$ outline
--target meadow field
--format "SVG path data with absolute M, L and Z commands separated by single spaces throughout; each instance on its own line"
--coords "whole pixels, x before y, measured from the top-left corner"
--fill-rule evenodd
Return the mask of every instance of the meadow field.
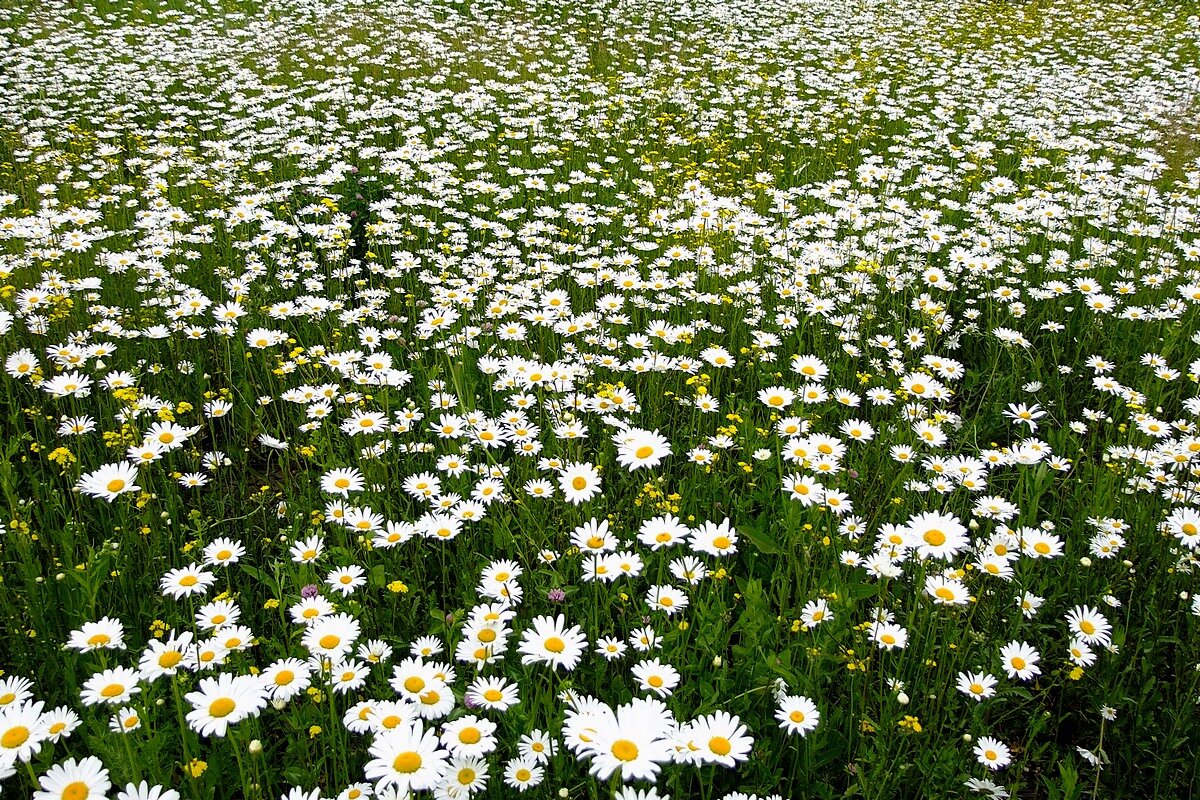
M 11 0 L 0 8 L 0 796 L 44 800 L 301 800 L 527 798 L 730 800 L 813 798 L 1190 798 L 1200 791 L 1200 3 L 1157 0 L 77 0 Z

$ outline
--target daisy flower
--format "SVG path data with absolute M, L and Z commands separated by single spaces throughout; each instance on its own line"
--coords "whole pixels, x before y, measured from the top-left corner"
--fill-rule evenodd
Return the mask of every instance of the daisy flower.
M 497 743 L 495 732 L 498 726 L 492 721 L 472 715 L 468 715 L 442 725 L 440 740 L 443 746 L 456 756 L 484 756 L 496 749 Z
M 246 551 L 241 542 L 228 538 L 223 537 L 215 540 L 204 548 L 203 554 L 205 564 L 211 566 L 226 566 L 239 561 Z
M 195 636 L 189 631 L 178 633 L 172 631 L 166 640 L 153 639 L 149 641 L 139 660 L 138 672 L 145 681 L 152 681 L 165 676 L 173 676 L 184 663 Z
M 920 558 L 934 558 L 949 560 L 969 545 L 966 529 L 954 515 L 947 515 L 934 512 L 927 512 L 915 516 L 909 519 L 905 526 L 910 546 L 915 547 Z
M 343 596 L 348 596 L 366 583 L 365 571 L 361 566 L 351 565 L 331 571 L 327 576 L 325 581 L 332 591 L 338 592 Z
M 871 636 L 881 649 L 891 650 L 896 649 L 903 649 L 907 646 L 908 636 L 907 630 L 901 626 L 893 623 L 881 623 L 877 622 L 871 626 Z
M 693 549 L 697 552 L 705 553 L 716 556 L 732 555 L 737 552 L 738 535 L 731 527 L 730 521 L 727 517 L 720 524 L 707 521 L 698 528 L 693 530 L 690 542 Z
M 690 535 L 690 529 L 675 516 L 671 514 L 655 517 L 642 523 L 639 530 L 638 538 L 641 543 L 650 547 L 652 551 L 685 543 Z
M 687 744 L 686 758 L 691 761 L 702 763 L 715 763 L 732 769 L 736 763 L 747 759 L 753 746 L 753 740 L 737 716 L 720 710 L 711 714 L 699 717 L 680 730 L 680 739 Z
M 19 760 L 27 763 L 41 750 L 43 742 L 49 735 L 45 721 L 42 715 L 43 702 L 29 702 L 18 705 L 9 705 L 0 712 L 0 759 Z
M 1105 617 L 1097 610 L 1087 605 L 1074 607 L 1066 616 L 1066 620 L 1071 631 L 1079 638 L 1088 644 L 1106 646 L 1111 642 L 1111 635 L 1112 627 Z
M 998 679 L 988 673 L 976 673 L 964 672 L 957 675 L 957 689 L 964 694 L 978 702 L 996 695 L 995 687 L 998 683 Z
M 648 431 L 632 428 L 627 431 L 614 435 L 613 439 L 617 447 L 617 460 L 620 465 L 631 471 L 646 467 L 652 468 L 659 465 L 663 459 L 673 452 L 668 440 L 656 431 Z
M 469 686 L 466 693 L 466 699 L 476 706 L 492 710 L 505 711 L 520 702 L 518 685 L 499 677 L 481 677 L 474 680 Z
M 83 685 L 81 693 L 81 700 L 86 706 L 101 704 L 118 705 L 128 702 L 132 695 L 140 692 L 138 673 L 131 669 L 121 667 L 112 669 L 107 669 L 92 675 Z
M 106 465 L 81 477 L 77 485 L 81 493 L 111 501 L 122 494 L 141 491 L 141 487 L 136 484 L 137 468 L 127 461 Z
M 285 702 L 297 696 L 311 685 L 311 670 L 308 664 L 298 659 L 290 658 L 274 662 L 260 674 L 260 678 L 265 689 L 273 702 Z
M 817 599 L 808 602 L 802 610 L 800 617 L 802 623 L 802 627 L 807 630 L 811 630 L 820 624 L 834 619 L 834 615 L 829 609 L 827 601 L 823 599 Z
M 553 618 L 546 616 L 540 616 L 533 619 L 530 627 L 523 632 L 519 650 L 523 655 L 522 663 L 527 664 L 546 663 L 555 668 L 561 666 L 568 671 L 573 670 L 578 663 L 587 644 L 587 638 L 579 626 L 565 627 L 565 619 L 561 614 Z
M 302 643 L 312 654 L 326 658 L 338 660 L 351 651 L 360 634 L 360 622 L 348 614 L 337 614 L 319 619 L 307 627 L 302 638 Z
M 53 765 L 39 779 L 40 790 L 33 793 L 33 800 L 81 800 L 89 797 L 102 798 L 106 796 L 112 785 L 107 771 L 100 760 L 92 755 L 78 761 L 72 758 L 60 764 Z
M 139 784 L 128 783 L 117 796 L 117 800 L 179 800 L 180 796 L 177 790 L 162 787 L 157 785 L 152 786 L 144 780 Z
M 679 684 L 680 674 L 671 665 L 662 663 L 657 658 L 636 663 L 630 670 L 639 683 L 641 691 L 654 693 L 661 697 L 670 696 L 674 688 Z
M 376 735 L 369 751 L 372 758 L 365 766 L 365 777 L 374 782 L 378 788 L 396 787 L 402 792 L 427 790 L 436 787 L 447 771 L 447 753 L 438 747 L 437 737 L 432 730 L 425 730 L 420 721 Z
M 565 464 L 558 477 L 559 487 L 567 501 L 575 506 L 591 499 L 600 493 L 601 483 L 599 472 L 593 465 L 587 463 Z
M 519 751 L 522 758 L 529 759 L 541 764 L 548 763 L 550 758 L 557 753 L 557 742 L 542 730 L 534 730 L 522 737 L 519 744 Z
M 81 719 L 73 710 L 66 706 L 62 706 L 45 713 L 40 720 L 44 723 L 48 742 L 56 742 L 68 738 L 82 723 Z
M 481 791 L 486 787 L 488 776 L 488 763 L 481 758 L 474 756 L 453 756 L 449 762 L 444 780 L 443 789 L 448 797 L 468 797 Z
M 505 781 L 506 785 L 519 791 L 524 792 L 539 785 L 544 780 L 544 769 L 537 762 L 523 758 L 517 758 L 507 761 L 505 768 Z
M 1040 669 L 1037 665 L 1040 659 L 1038 652 L 1028 644 L 1024 642 L 1013 641 L 1005 645 L 1001 650 L 1001 658 L 1009 678 L 1023 680 L 1029 680 L 1041 673 Z
M 202 570 L 196 564 L 183 568 L 172 570 L 162 577 L 160 584 L 160 588 L 164 596 L 169 596 L 176 600 L 191 595 L 204 594 L 215 581 L 215 576 Z
M 249 717 L 258 715 L 267 704 L 267 693 L 260 678 L 253 676 L 236 676 L 229 673 L 222 673 L 215 678 L 204 678 L 200 680 L 197 690 L 186 694 L 184 699 L 194 707 L 186 716 L 188 726 L 203 736 L 213 736 L 224 737 L 229 726 Z
M 86 623 L 78 630 L 71 633 L 66 648 L 75 649 L 85 653 L 100 649 L 114 649 L 121 650 L 125 649 L 123 624 L 119 621 L 106 616 L 97 622 Z
M 1011 761 L 1010 749 L 999 740 L 989 736 L 984 736 L 979 739 L 974 748 L 974 752 L 980 764 L 986 766 L 992 770 L 998 770 L 1008 765 Z
M 782 729 L 788 734 L 798 734 L 803 737 L 816 728 L 820 720 L 820 713 L 813 701 L 806 697 L 802 696 L 787 695 L 782 698 L 775 715 Z
M 671 762 L 674 758 L 673 738 L 676 732 L 677 725 L 669 710 L 659 700 L 637 698 L 606 715 L 598 715 L 591 718 L 594 729 L 590 731 L 589 742 L 583 743 L 580 751 L 582 756 L 591 760 L 589 770 L 598 780 L 605 781 L 616 772 L 623 781 L 638 780 L 655 780 L 663 764 Z
M 115 733 L 129 733 L 142 727 L 142 722 L 136 710 L 131 707 L 123 707 L 109 720 L 109 729 Z

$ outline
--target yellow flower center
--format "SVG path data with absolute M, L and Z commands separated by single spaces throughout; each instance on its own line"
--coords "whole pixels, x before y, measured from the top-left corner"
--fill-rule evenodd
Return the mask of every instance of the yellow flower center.
M 119 696 L 125 692 L 126 688 L 123 684 L 113 683 L 101 690 L 100 694 L 106 698 L 111 698 Z
M 396 756 L 393 762 L 393 767 L 396 772 L 403 774 L 410 774 L 415 772 L 421 768 L 422 764 L 422 759 L 419 753 L 412 751 L 405 751 Z
M 573 488 L 577 491 L 581 491 L 587 487 L 587 483 L 586 479 L 581 476 L 577 476 L 572 480 L 571 484 Z
M 226 698 L 219 698 L 211 703 L 209 709 L 209 714 L 214 717 L 223 718 L 227 716 L 235 710 L 236 704 L 232 699 Z
M 941 531 L 936 529 L 932 529 L 924 533 L 923 540 L 928 544 L 935 547 L 943 545 L 946 541 L 946 535 Z
M 109 481 L 106 485 L 107 491 L 114 493 L 121 491 L 126 486 L 126 482 L 122 479 L 117 478 Z
M 710 739 L 708 745 L 710 750 L 714 753 L 720 756 L 728 755 L 731 751 L 731 744 L 726 738 L 718 736 Z
M 638 759 L 639 751 L 637 745 L 633 742 L 627 739 L 620 739 L 613 743 L 611 749 L 612 755 L 622 762 L 630 762 Z
M 63 800 L 85 800 L 89 797 L 90 791 L 89 786 L 83 781 L 73 781 L 63 788 L 61 796 Z
M 14 749 L 22 745 L 29 739 L 30 733 L 27 727 L 21 726 L 16 726 L 6 731 L 0 738 L 0 746 L 6 749 Z
M 547 651 L 555 653 L 562 653 L 565 649 L 566 646 L 564 641 L 558 637 L 550 637 L 545 641 L 544 646 Z

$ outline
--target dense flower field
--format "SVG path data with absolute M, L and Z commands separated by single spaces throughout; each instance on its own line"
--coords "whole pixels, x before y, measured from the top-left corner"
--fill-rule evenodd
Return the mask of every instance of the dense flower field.
M 969 0 L 597 0 L 265 0 L 24 0 L 0 6 L 0 620 L 0 793 L 14 797 L 136 800 L 534 797 L 704 800 L 818 797 L 1188 797 L 1200 791 L 1200 325 L 1200 19 L 1187 3 Z

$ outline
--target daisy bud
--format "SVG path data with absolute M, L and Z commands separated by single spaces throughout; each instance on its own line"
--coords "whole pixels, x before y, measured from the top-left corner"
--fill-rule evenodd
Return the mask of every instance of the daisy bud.
M 714 668 L 720 668 L 723 662 L 722 659 L 719 655 L 713 658 L 712 664 Z
M 1080 559 L 1081 565 L 1085 567 L 1090 567 L 1092 562 L 1090 558 L 1085 556 Z
M 258 739 L 252 739 L 248 745 L 248 750 L 251 755 L 257 755 L 262 752 L 263 748 L 262 742 Z
M 558 796 L 565 799 L 565 798 L 569 797 L 569 790 L 565 787 L 561 787 L 558 792 Z
M 907 705 L 910 701 L 909 696 L 904 692 L 900 692 L 897 696 L 897 702 L 902 705 Z

